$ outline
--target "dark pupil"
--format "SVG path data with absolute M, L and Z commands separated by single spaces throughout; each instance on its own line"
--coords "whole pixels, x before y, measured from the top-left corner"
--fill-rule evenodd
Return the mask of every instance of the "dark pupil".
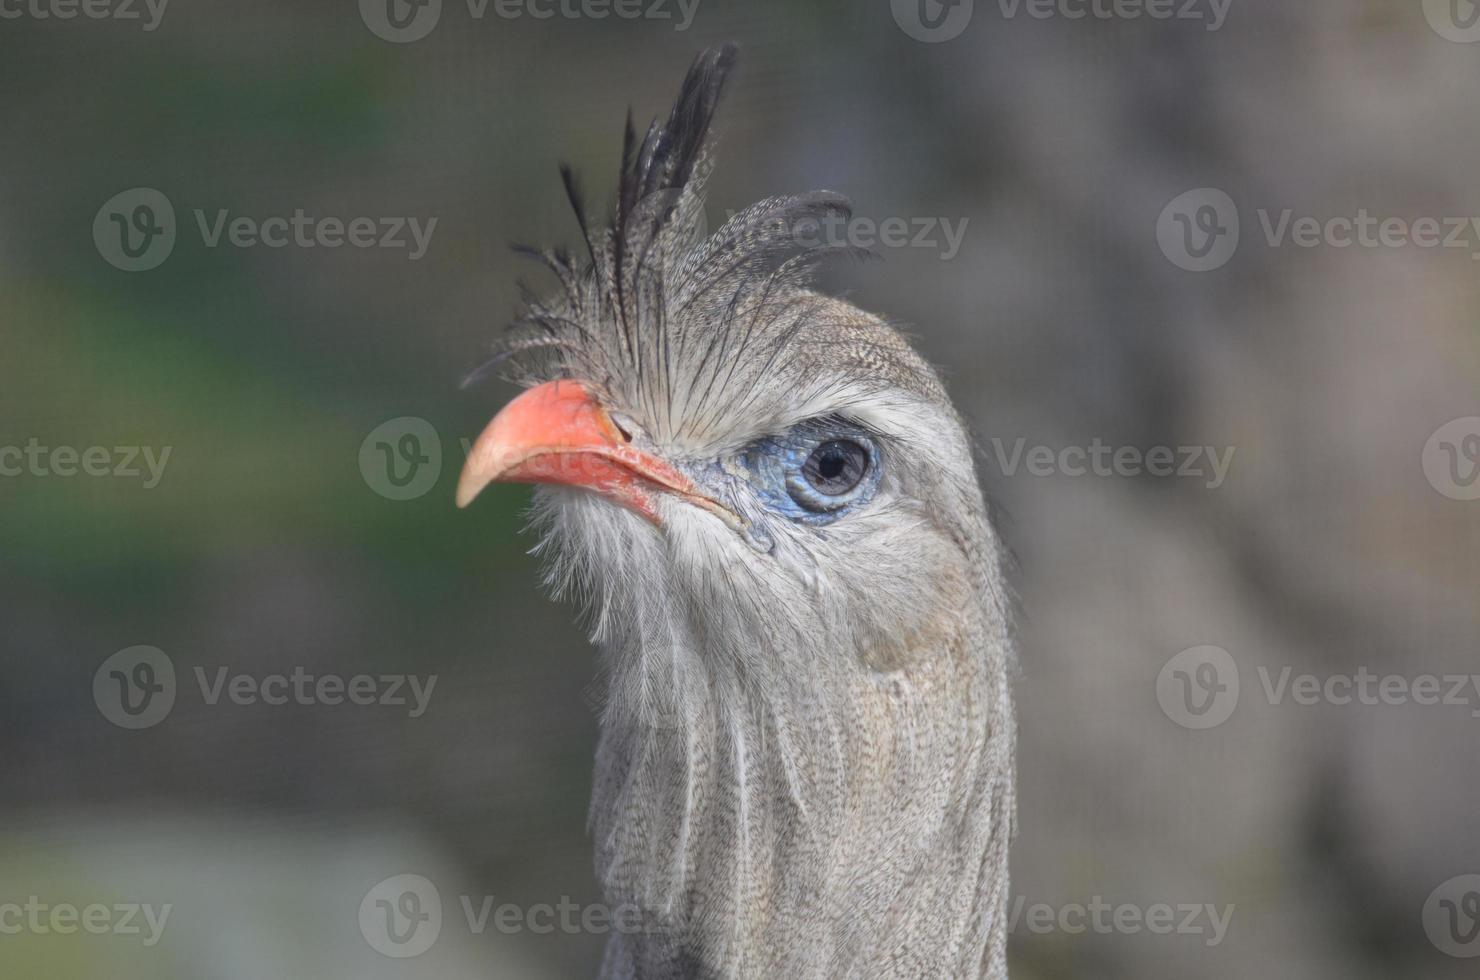
M 867 454 L 863 448 L 854 443 L 842 441 L 834 441 L 825 444 L 814 451 L 807 461 L 804 471 L 808 481 L 817 491 L 831 495 L 841 495 L 853 489 L 862 480 L 867 462 Z

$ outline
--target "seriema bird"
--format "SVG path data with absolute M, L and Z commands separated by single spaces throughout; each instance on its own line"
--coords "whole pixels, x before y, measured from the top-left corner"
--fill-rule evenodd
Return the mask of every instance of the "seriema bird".
M 830 192 L 772 198 L 746 209 L 706 238 L 702 214 L 710 124 L 736 52 L 728 45 L 699 56 L 670 115 L 639 140 L 628 122 L 613 220 L 594 227 L 568 167 L 561 171 L 585 241 L 579 259 L 559 249 L 539 254 L 560 281 L 552 299 L 534 299 L 494 359 L 527 389 L 499 412 L 473 446 L 456 493 L 463 507 L 492 481 L 531 481 L 553 589 L 587 600 L 606 685 L 591 814 L 598 876 L 608 904 L 640 907 L 642 928 L 612 935 L 600 974 L 603 980 L 703 978 L 1005 978 L 1008 852 L 1015 816 L 1011 637 L 1001 547 L 990 525 L 965 429 L 932 368 L 883 320 L 809 288 L 816 262 L 847 247 L 817 241 L 824 219 L 846 220 L 848 203 Z

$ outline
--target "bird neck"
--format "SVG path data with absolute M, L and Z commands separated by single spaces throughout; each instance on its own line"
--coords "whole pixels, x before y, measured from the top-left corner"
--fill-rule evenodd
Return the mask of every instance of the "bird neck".
M 972 616 L 948 635 L 935 634 L 909 650 L 903 665 L 885 672 L 867 666 L 867 651 L 848 651 L 800 670 L 764 631 L 720 637 L 670 607 L 665 617 L 616 637 L 606 651 L 611 690 L 603 719 L 591 814 L 598 873 L 610 902 L 642 909 L 642 932 L 613 937 L 609 976 L 677 977 L 735 975 L 838 976 L 867 974 L 864 965 L 905 947 L 921 960 L 921 976 L 1004 977 L 1007 848 L 1013 809 L 1013 724 L 1004 639 L 990 639 Z

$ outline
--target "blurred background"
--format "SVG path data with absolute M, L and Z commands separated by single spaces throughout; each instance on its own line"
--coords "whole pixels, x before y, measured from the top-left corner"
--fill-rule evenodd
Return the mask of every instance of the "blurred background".
M 663 113 L 695 51 L 725 38 L 742 44 L 742 66 L 721 113 L 710 225 L 766 194 L 825 188 L 848 194 L 860 219 L 845 231 L 884 260 L 830 271 L 825 286 L 904 325 L 943 372 L 981 447 L 979 467 L 1019 566 L 1022 827 L 1014 850 L 1015 978 L 1470 978 L 1480 949 L 1480 685 L 1450 690 L 1480 671 L 1480 262 L 1480 125 L 1480 8 L 1467 1 L 1089 0 L 621 0 L 491 0 L 294 2 L 0 0 L 0 872 L 0 976 L 55 979 L 593 977 L 605 937 L 585 927 L 542 929 L 531 909 L 598 902 L 584 826 L 595 735 L 592 656 L 568 608 L 541 597 L 520 487 L 496 487 L 465 513 L 451 505 L 463 448 L 512 392 L 498 382 L 457 388 L 517 306 L 517 276 L 548 286 L 507 244 L 576 242 L 555 169 L 569 159 L 602 203 L 613 187 L 623 113 Z M 1339 698 L 1364 675 L 1393 679 L 1378 704 Z M 392 908 L 428 926 L 409 944 L 376 918 Z

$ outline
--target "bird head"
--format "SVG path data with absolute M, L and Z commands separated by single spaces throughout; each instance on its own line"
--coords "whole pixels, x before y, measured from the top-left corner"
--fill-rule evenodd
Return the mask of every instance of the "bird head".
M 896 668 L 955 639 L 965 619 L 978 631 L 984 598 L 999 610 L 995 551 L 963 426 L 932 369 L 883 320 L 810 288 L 817 263 L 852 248 L 819 239 L 819 227 L 850 216 L 847 200 L 827 192 L 772 198 L 747 208 L 708 236 L 702 214 L 708 132 L 736 52 L 729 45 L 703 53 L 691 68 L 672 113 L 639 138 L 628 119 L 615 212 L 603 227 L 593 226 L 573 173 L 561 170 L 585 242 L 577 258 L 560 249 L 536 253 L 560 281 L 552 297 L 526 296 L 527 309 L 495 353 L 494 363 L 527 389 L 501 410 L 474 443 L 456 492 L 464 507 L 492 482 L 537 483 L 536 511 L 556 588 L 577 592 L 594 608 L 594 637 L 620 656 L 648 656 L 685 675 L 669 698 L 703 699 L 721 673 L 762 698 L 804 697 L 817 678 Z M 650 698 L 655 689 L 650 672 L 634 686 Z
M 817 233 L 849 217 L 847 201 L 830 192 L 771 198 L 742 211 L 709 235 L 702 214 L 709 128 L 736 52 L 725 46 L 699 56 L 671 113 L 639 137 L 628 120 L 616 203 L 609 222 L 593 226 L 572 171 L 561 171 L 585 244 L 578 258 L 562 250 L 535 252 L 560 283 L 547 298 L 526 291 L 527 309 L 489 362 L 526 389 L 496 415 L 471 448 L 456 494 L 465 507 L 492 481 L 536 483 L 535 512 L 554 587 L 588 601 L 607 682 L 592 807 L 598 873 L 608 902 L 635 902 L 645 913 L 642 935 L 612 937 L 602 976 L 858 976 L 908 949 L 922 976 L 1005 974 L 1007 847 L 1012 816 L 1013 733 L 1006 610 L 996 543 L 974 472 L 970 440 L 934 372 L 885 321 L 811 288 L 819 261 L 852 250 Z

